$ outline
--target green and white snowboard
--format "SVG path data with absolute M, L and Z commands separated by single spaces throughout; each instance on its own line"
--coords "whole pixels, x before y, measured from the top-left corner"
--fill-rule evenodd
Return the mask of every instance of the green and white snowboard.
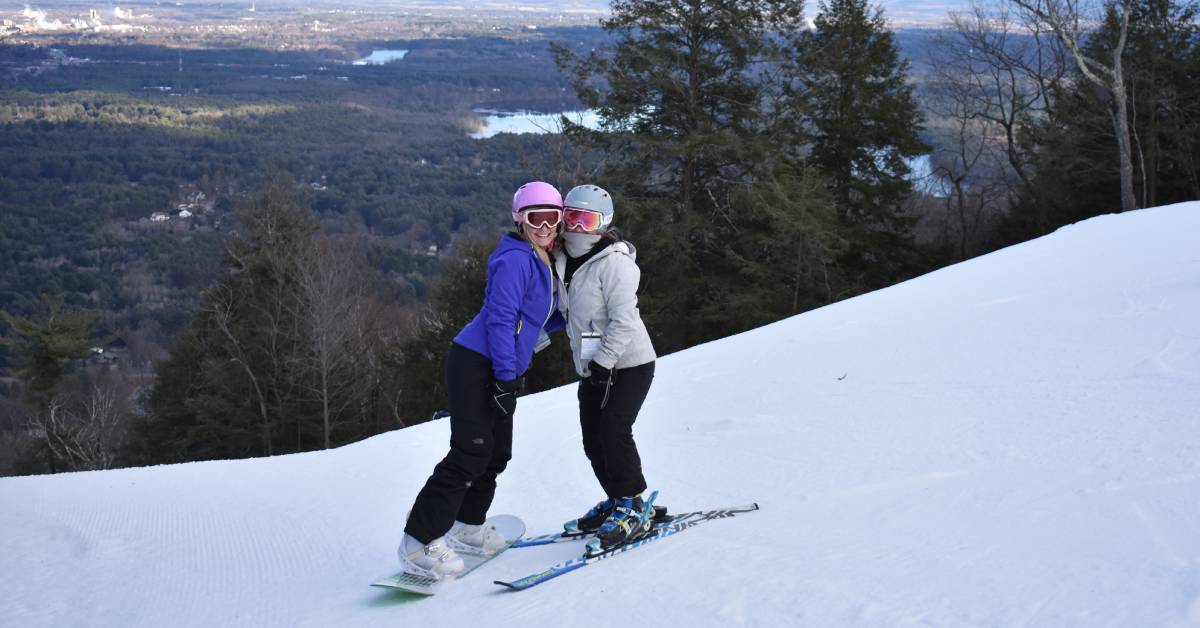
M 526 530 L 524 522 L 516 516 L 508 515 L 498 515 L 488 519 L 484 525 L 494 525 L 499 533 L 507 540 L 501 549 L 491 556 L 466 552 L 457 552 L 464 562 L 464 570 L 455 578 L 438 578 L 401 571 L 394 575 L 371 583 L 371 586 L 405 591 L 425 595 L 433 595 L 450 580 L 461 579 L 507 550 L 523 536 Z

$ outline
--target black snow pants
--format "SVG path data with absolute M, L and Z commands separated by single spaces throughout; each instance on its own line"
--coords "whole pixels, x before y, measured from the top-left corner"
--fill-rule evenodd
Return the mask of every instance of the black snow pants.
M 650 387 L 654 373 L 654 361 L 646 364 L 614 371 L 612 385 L 605 404 L 605 389 L 591 384 L 585 379 L 579 383 L 578 395 L 584 452 L 592 465 L 595 475 L 608 497 L 616 499 L 640 494 L 648 487 L 642 473 L 640 457 L 633 437 L 632 428 Z
M 454 343 L 447 357 L 446 376 L 449 404 L 451 432 L 450 452 L 438 464 L 417 497 L 407 521 L 405 532 L 425 544 L 445 534 L 456 520 L 475 525 L 484 523 L 496 489 L 496 479 L 511 459 L 513 416 L 501 416 L 492 404 L 491 393 L 493 375 L 491 362 L 487 357 Z

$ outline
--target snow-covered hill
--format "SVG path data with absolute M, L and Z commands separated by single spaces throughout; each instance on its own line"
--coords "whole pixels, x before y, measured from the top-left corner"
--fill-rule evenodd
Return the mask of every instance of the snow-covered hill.
M 331 451 L 283 457 L 0 480 L 0 626 L 610 626 L 638 620 L 652 625 L 955 626 L 1200 626 L 1200 202 L 1091 219 L 1041 238 L 889 288 L 661 359 L 656 381 L 636 429 L 648 480 L 675 511 L 758 501 L 762 511 L 697 529 L 519 593 L 490 584 L 565 558 L 571 546 L 514 550 L 431 599 L 368 588 L 374 578 L 394 571 L 404 512 L 449 441 L 445 420 L 399 431 Z M 521 514 L 534 532 L 550 531 L 600 498 L 579 444 L 573 387 L 521 399 L 512 464 L 502 478 L 493 512 Z

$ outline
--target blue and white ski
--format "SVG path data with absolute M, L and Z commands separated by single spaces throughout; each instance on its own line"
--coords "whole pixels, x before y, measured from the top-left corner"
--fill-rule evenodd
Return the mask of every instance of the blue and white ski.
M 674 535 L 707 521 L 734 517 L 738 514 L 751 512 L 760 509 L 756 502 L 744 506 L 686 513 L 673 516 L 670 520 L 655 525 L 649 534 L 629 543 L 595 554 L 587 554 L 552 566 L 543 571 L 510 581 L 495 580 L 495 584 L 514 590 L 523 590 L 588 565 L 637 548 L 654 541 Z M 545 535 L 538 539 L 557 535 Z
M 513 548 L 518 548 L 568 542 L 579 540 L 585 540 L 595 536 L 595 532 L 565 532 L 545 534 L 539 536 L 522 538 L 513 545 Z

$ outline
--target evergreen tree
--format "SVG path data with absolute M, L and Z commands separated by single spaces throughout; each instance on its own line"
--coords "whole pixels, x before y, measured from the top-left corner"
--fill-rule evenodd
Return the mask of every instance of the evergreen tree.
M 95 338 L 93 332 L 98 313 L 95 309 L 66 309 L 62 295 L 42 295 L 45 316 L 23 317 L 0 311 L 0 317 L 10 328 L 10 336 L 0 338 L 0 344 L 10 347 L 17 367 L 16 373 L 25 385 L 23 404 L 25 413 L 18 438 L 14 439 L 16 462 L 14 469 L 20 472 L 35 473 L 107 468 L 112 464 L 116 447 L 108 446 L 114 441 L 111 437 L 122 429 L 124 416 L 111 410 L 121 401 L 112 389 L 93 384 L 88 388 L 96 394 L 92 399 L 82 400 L 71 389 L 80 387 L 73 372 L 82 359 L 93 356 L 92 347 L 110 342 L 111 338 Z M 102 399 L 104 403 L 87 403 Z
M 908 61 L 901 61 L 895 38 L 888 29 L 881 9 L 871 9 L 865 0 L 831 0 L 820 4 L 813 28 L 789 36 L 791 58 L 783 64 L 785 108 L 794 118 L 787 135 L 793 149 L 825 173 L 844 229 L 846 245 L 836 264 L 846 281 L 841 297 L 883 287 L 926 270 L 931 264 L 910 240 L 910 229 L 915 219 L 903 214 L 903 201 L 911 191 L 910 169 L 905 160 L 929 151 L 918 135 L 922 118 L 908 80 Z
M 1001 242 L 1015 243 L 1046 234 L 1061 226 L 1099 214 L 1120 211 L 1120 185 L 1112 149 L 1111 120 L 1098 104 L 1092 87 L 1081 88 L 1079 82 L 1069 81 L 1051 88 L 1051 104 L 1042 118 L 1031 120 L 1021 131 L 1021 140 L 1031 165 L 1033 194 L 1020 197 L 1004 219 L 1000 232 Z
M 597 109 L 611 147 L 625 151 L 620 162 L 609 162 L 611 175 L 636 178 L 647 191 L 674 192 L 679 203 L 667 209 L 675 219 L 690 211 L 701 213 L 712 208 L 712 187 L 743 176 L 758 158 L 762 87 L 755 70 L 773 54 L 772 31 L 795 28 L 800 18 L 800 3 L 753 1 L 716 2 L 709 0 L 618 0 L 612 3 L 613 16 L 601 23 L 618 41 L 612 49 L 578 59 L 562 46 L 557 47 L 560 63 L 572 69 L 578 94 L 585 105 Z
M 69 364 L 73 361 L 90 356 L 92 346 L 106 342 L 92 337 L 98 312 L 90 309 L 65 309 L 63 296 L 43 295 L 42 300 L 46 308 L 45 317 L 32 317 L 16 316 L 0 310 L 0 316 L 11 329 L 12 335 L 0 339 L 0 343 L 11 348 L 11 353 L 17 366 L 17 373 L 26 384 L 31 401 L 41 405 L 54 396 Z
M 559 62 L 571 71 L 580 100 L 600 113 L 602 130 L 592 138 L 604 149 L 605 167 L 599 183 L 613 191 L 617 202 L 617 223 L 638 248 L 638 260 L 643 269 L 640 308 L 660 352 L 668 352 L 744 330 L 785 316 L 814 303 L 781 295 L 809 294 L 811 285 L 794 286 L 797 255 L 812 267 L 833 262 L 825 256 L 838 245 L 838 226 L 813 223 L 827 217 L 828 198 L 810 184 L 820 176 L 802 163 L 792 161 L 781 148 L 773 78 L 781 53 L 782 34 L 802 29 L 802 3 L 762 1 L 614 1 L 613 16 L 602 24 L 617 39 L 614 47 L 581 57 L 560 45 Z
M 277 183 L 236 213 L 239 231 L 229 239 L 219 281 L 203 293 L 202 303 L 191 324 L 180 335 L 170 357 L 160 365 L 156 381 L 148 397 L 149 418 L 140 428 L 140 455 L 152 462 L 269 455 L 315 448 L 322 442 L 319 409 L 307 392 L 313 386 L 311 370 L 304 368 L 307 363 L 301 268 L 306 253 L 312 249 L 318 225 L 289 192 L 290 185 Z
M 910 221 L 900 214 L 900 202 L 911 191 L 910 170 L 905 160 L 929 151 L 918 135 L 922 118 L 908 81 L 909 62 L 900 60 L 897 44 L 884 19 L 882 9 L 870 9 L 867 0 L 822 0 L 814 28 L 795 40 L 795 58 L 786 68 L 793 80 L 792 111 L 808 120 L 806 146 L 811 149 L 811 159 L 828 174 L 843 218 L 849 223 L 870 225 L 902 234 Z

